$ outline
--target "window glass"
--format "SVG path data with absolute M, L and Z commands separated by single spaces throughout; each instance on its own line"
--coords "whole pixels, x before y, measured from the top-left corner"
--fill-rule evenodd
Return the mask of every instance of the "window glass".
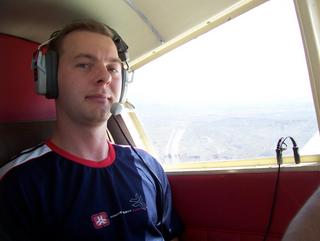
M 296 141 L 302 154 L 319 154 L 319 136 L 302 41 L 293 3 L 289 0 L 271 0 L 214 29 L 144 66 L 136 71 L 134 83 L 129 87 L 128 100 L 132 102 L 153 145 L 161 162 L 166 163 L 252 159 L 275 156 L 275 148 L 279 137 L 292 136 Z

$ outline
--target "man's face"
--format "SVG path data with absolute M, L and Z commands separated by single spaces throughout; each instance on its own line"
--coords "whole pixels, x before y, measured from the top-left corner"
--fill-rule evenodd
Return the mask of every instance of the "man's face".
M 101 34 L 85 31 L 75 31 L 67 35 L 63 40 L 59 58 L 58 75 L 59 96 L 56 102 L 58 118 L 67 118 L 73 122 L 90 125 L 95 125 L 105 123 L 110 116 L 110 108 L 112 103 L 118 101 L 121 89 L 121 63 L 117 53 L 116 47 L 111 38 Z

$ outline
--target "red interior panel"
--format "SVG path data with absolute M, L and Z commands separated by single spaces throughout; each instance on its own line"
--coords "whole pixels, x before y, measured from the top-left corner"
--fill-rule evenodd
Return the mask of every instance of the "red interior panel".
M 36 95 L 34 89 L 33 72 L 31 69 L 31 61 L 33 52 L 37 49 L 37 44 L 29 41 L 6 35 L 0 34 L 0 73 L 1 77 L 0 84 L 0 122 L 32 121 L 33 120 L 46 120 L 53 119 L 55 116 L 54 102 L 46 99 L 45 97 Z
M 276 177 L 276 173 L 266 173 L 211 174 L 179 175 L 171 175 L 169 178 L 171 184 L 175 206 L 185 225 L 185 230 L 182 240 L 187 241 L 262 241 L 269 218 Z M 320 183 L 320 173 L 315 171 L 313 172 L 282 172 L 280 176 L 278 198 L 272 225 L 268 241 L 279 241 L 284 233 L 287 226 L 292 218 Z

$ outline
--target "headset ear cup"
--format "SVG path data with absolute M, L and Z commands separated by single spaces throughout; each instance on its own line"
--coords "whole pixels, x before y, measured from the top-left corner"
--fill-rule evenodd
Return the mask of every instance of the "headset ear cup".
M 58 55 L 56 51 L 50 50 L 45 54 L 45 59 L 46 79 L 46 92 L 45 94 L 48 99 L 54 99 L 58 97 L 58 82 L 57 78 L 58 68 Z
M 293 147 L 294 158 L 295 164 L 300 164 L 301 161 L 298 147 L 296 146 Z
M 283 164 L 282 153 L 282 146 L 284 139 L 282 136 L 278 141 L 276 148 L 276 152 L 277 164 L 279 165 Z
M 277 163 L 278 165 L 282 165 L 283 163 L 282 155 L 282 151 L 281 148 L 277 148 L 276 151 Z
M 36 86 L 36 93 L 40 95 L 45 95 L 46 93 L 46 72 L 45 61 L 45 57 L 44 53 L 40 50 L 38 50 L 34 53 L 32 61 L 32 66 L 34 73 L 34 79 Z

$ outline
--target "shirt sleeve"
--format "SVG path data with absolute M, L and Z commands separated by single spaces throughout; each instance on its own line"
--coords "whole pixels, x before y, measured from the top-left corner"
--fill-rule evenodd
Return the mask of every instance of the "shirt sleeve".
M 142 150 L 142 155 L 144 155 L 144 159 L 151 170 L 155 175 L 158 181 L 161 186 L 157 192 L 161 196 L 157 200 L 157 208 L 160 213 L 160 222 L 158 228 L 161 232 L 163 236 L 166 241 L 172 240 L 173 238 L 177 237 L 182 233 L 183 229 L 183 225 L 180 219 L 173 206 L 172 194 L 169 182 L 167 176 L 159 162 L 154 158 Z
M 162 204 L 163 211 L 162 216 L 161 231 L 165 239 L 169 241 L 178 236 L 182 233 L 183 227 L 182 223 L 173 206 L 173 203 L 171 189 L 166 175 L 162 169 L 161 177 L 162 176 L 163 197 Z
M 24 201 L 23 193 L 19 187 L 18 183 L 12 178 L 6 176 L 0 180 L 0 240 L 17 241 L 31 241 L 30 233 L 28 231 L 28 224 L 32 220 L 27 221 L 29 214 L 28 216 L 27 206 Z

